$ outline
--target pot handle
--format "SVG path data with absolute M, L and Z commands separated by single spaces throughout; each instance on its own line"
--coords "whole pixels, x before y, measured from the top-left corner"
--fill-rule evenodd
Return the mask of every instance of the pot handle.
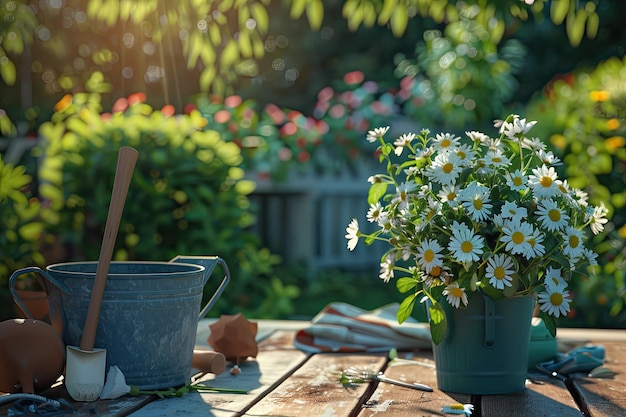
M 230 280 L 230 275 L 228 267 L 224 260 L 217 256 L 186 256 L 178 255 L 169 262 L 189 263 L 204 266 L 205 268 L 203 279 L 203 287 L 207 283 L 213 271 L 218 263 L 224 271 L 224 276 L 221 282 L 207 303 L 201 309 L 198 319 L 202 319 L 218 300 Z
M 47 295 L 49 295 L 48 286 L 42 277 L 58 289 L 67 294 L 71 293 L 70 287 L 66 284 L 54 278 L 44 270 L 38 267 L 27 267 L 14 271 L 9 280 L 9 286 L 12 297 L 14 301 L 17 305 L 28 318 L 33 319 L 33 316 L 26 306 L 25 304 L 18 294 L 15 287 L 15 283 L 18 277 L 30 273 L 35 273 L 41 287 Z

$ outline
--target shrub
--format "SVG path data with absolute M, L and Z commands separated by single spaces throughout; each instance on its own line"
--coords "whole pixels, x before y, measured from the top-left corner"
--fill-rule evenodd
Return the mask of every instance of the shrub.
M 219 132 L 207 128 L 207 121 L 197 110 L 175 115 L 171 105 L 157 111 L 145 104 L 143 94 L 138 94 L 116 101 L 111 113 L 101 113 L 99 94 L 84 93 L 65 97 L 56 105 L 51 121 L 42 125 L 40 131 L 45 149 L 40 172 L 42 196 L 48 200 L 53 211 L 45 218 L 46 230 L 57 235 L 67 245 L 69 259 L 97 259 L 108 208 L 118 150 L 122 145 L 132 146 L 138 150 L 139 156 L 124 210 L 114 254 L 115 260 L 168 260 L 177 255 L 218 255 L 227 262 L 231 270 L 232 279 L 214 312 L 251 311 L 262 301 L 254 297 L 242 298 L 245 294 L 260 292 L 272 275 L 272 267 L 280 260 L 267 250 L 260 247 L 257 237 L 247 230 L 254 220 L 248 197 L 255 185 L 243 179 L 241 151 L 235 143 L 224 141 Z
M 597 237 L 595 251 L 600 254 L 598 261 L 602 268 L 598 279 L 581 283 L 572 291 L 580 293 L 574 306 L 578 324 L 599 327 L 620 327 L 626 323 L 626 216 L 624 209 L 626 202 L 626 190 L 623 185 L 626 174 L 626 56 L 622 59 L 612 58 L 601 63 L 591 71 L 580 70 L 557 78 L 537 97 L 529 105 L 527 113 L 529 117 L 540 121 L 538 134 L 550 138 L 555 151 L 564 159 L 565 171 L 571 186 L 582 189 L 589 193 L 590 204 L 606 203 L 611 221 L 605 226 L 605 232 Z

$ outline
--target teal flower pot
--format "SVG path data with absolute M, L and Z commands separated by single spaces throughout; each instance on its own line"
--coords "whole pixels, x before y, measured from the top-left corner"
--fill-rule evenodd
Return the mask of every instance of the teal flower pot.
M 455 309 L 444 300 L 440 303 L 444 309 L 448 321 L 446 335 L 439 345 L 432 345 L 435 359 L 438 388 L 444 391 L 479 395 L 511 393 L 524 390 L 527 371 L 532 315 L 536 300 L 531 297 L 516 297 L 494 301 L 487 296 L 477 292 L 470 299 L 467 308 Z

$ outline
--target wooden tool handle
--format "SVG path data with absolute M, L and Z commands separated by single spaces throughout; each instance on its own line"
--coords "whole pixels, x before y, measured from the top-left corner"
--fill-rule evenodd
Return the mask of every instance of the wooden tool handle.
M 211 351 L 194 350 L 192 360 L 192 367 L 208 373 L 219 374 L 225 370 L 226 366 L 226 361 L 225 357 L 222 353 Z
M 104 290 L 122 214 L 128 190 L 138 156 L 137 150 L 124 145 L 119 151 L 111 200 L 109 207 L 103 239 L 95 277 L 88 311 L 80 343 L 80 350 L 92 351 L 93 349 Z

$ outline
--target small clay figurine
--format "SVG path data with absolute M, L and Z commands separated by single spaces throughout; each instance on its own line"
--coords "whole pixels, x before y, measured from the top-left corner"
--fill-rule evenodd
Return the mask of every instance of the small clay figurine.
M 61 338 L 51 325 L 42 321 L 29 319 L 13 319 L 0 322 L 0 392 L 11 393 L 17 393 L 21 392 L 33 394 L 47 389 L 62 375 L 65 364 L 65 346 Z
M 256 342 L 256 336 L 258 328 L 257 323 L 250 322 L 240 313 L 233 315 L 222 315 L 218 321 L 210 325 L 211 333 L 208 339 L 208 343 L 212 346 L 215 351 L 223 354 L 227 360 L 237 365 L 245 360 L 249 357 L 255 357 L 258 353 L 258 346 Z

